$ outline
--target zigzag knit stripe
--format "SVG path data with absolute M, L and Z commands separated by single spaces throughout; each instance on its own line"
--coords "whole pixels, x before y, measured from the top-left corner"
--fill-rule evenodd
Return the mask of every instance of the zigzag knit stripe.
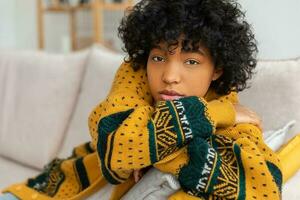
M 207 154 L 203 155 L 201 154 L 202 156 L 206 158 L 205 163 L 200 163 L 204 166 L 199 165 L 199 169 L 201 167 L 202 169 L 200 174 L 202 175 L 198 177 L 197 178 L 196 190 L 192 191 L 190 191 L 194 193 L 194 196 L 199 196 L 199 194 L 204 193 L 211 193 L 213 189 L 214 184 L 213 186 L 212 182 L 216 182 L 211 180 L 216 180 L 218 173 L 214 172 L 219 169 L 220 165 L 220 159 L 219 159 L 217 154 L 213 148 L 208 148 L 207 150 Z
M 194 96 L 190 96 L 192 97 L 178 99 L 182 102 L 182 105 L 185 109 L 185 114 L 188 122 L 189 122 L 192 133 L 191 133 L 193 137 L 198 136 L 205 139 L 211 136 L 212 133 L 214 128 L 211 121 L 207 118 L 206 111 L 207 108 L 205 104 L 201 101 L 199 97 Z M 185 131 L 185 135 L 188 136 L 191 134 L 189 132 Z M 178 112 L 180 112 L 181 111 L 177 108 Z
M 157 102 L 155 111 L 152 116 L 152 117 L 147 126 L 149 133 L 150 154 L 151 162 L 154 163 L 162 159 L 179 148 L 185 145 L 196 135 L 204 138 L 210 136 L 213 130 L 213 127 L 209 120 L 206 118 L 205 111 L 205 106 L 202 101 L 200 101 L 198 97 L 192 96 L 190 97 L 186 97 L 175 100 L 169 101 L 161 101 Z
M 183 142 L 183 137 L 184 139 L 182 128 L 181 130 L 178 114 L 173 103 L 169 101 L 159 101 L 156 106 L 156 110 L 153 114 L 152 118 L 149 121 L 147 126 L 149 134 L 150 155 L 151 163 L 155 163 L 163 158 L 171 152 L 175 151 L 176 147 L 182 146 Z
M 219 169 L 221 161 L 217 152 L 208 144 L 206 140 L 198 137 L 195 137 L 189 144 L 188 148 L 188 152 L 190 159 L 187 165 L 181 168 L 178 179 L 183 189 L 190 194 L 194 196 L 201 196 L 205 193 L 211 193 L 216 179 L 217 179 L 219 173 Z
M 175 126 L 175 130 L 177 130 L 178 134 L 177 133 L 178 138 L 177 139 L 177 146 L 180 147 L 184 145 L 186 141 L 189 137 L 189 134 L 191 134 L 191 128 L 185 114 L 185 110 L 182 106 L 182 103 L 179 101 L 174 100 L 174 101 L 169 102 L 171 108 L 170 111 L 173 116 L 177 116 L 175 117 L 176 123 L 173 125 Z

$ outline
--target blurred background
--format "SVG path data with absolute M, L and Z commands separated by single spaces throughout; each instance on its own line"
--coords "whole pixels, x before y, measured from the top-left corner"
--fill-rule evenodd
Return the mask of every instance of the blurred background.
M 56 157 L 65 158 L 70 155 L 72 148 L 86 141 L 91 141 L 88 126 L 88 117 L 93 108 L 106 97 L 114 78 L 115 73 L 123 60 L 122 43 L 117 35 L 117 29 L 127 7 L 135 5 L 140 0 L 0 0 L 0 182 L 0 190 L 8 185 L 25 180 L 38 174 L 44 166 Z M 252 25 L 259 47 L 257 74 L 252 81 L 251 88 L 239 95 L 242 104 L 248 106 L 259 114 L 262 118 L 264 129 L 275 143 L 280 146 L 298 134 L 286 149 L 290 149 L 282 163 L 289 165 L 288 172 L 286 179 L 297 173 L 285 186 L 283 192 L 283 199 L 300 200 L 300 159 L 293 159 L 300 156 L 300 78 L 300 0 L 236 0 L 246 12 L 246 19 Z M 295 121 L 296 125 L 291 129 Z
M 101 1 L 85 0 L 0 0 L 0 49 L 29 49 L 31 50 L 42 49 L 48 52 L 68 52 L 81 49 L 95 43 L 101 42 L 112 49 L 121 52 L 121 42 L 117 35 L 117 28 L 127 6 L 133 5 L 140 0 L 105 0 Z M 259 59 L 280 59 L 296 57 L 300 55 L 300 1 L 298 0 L 238 0 L 246 14 L 247 19 L 252 25 L 259 43 Z

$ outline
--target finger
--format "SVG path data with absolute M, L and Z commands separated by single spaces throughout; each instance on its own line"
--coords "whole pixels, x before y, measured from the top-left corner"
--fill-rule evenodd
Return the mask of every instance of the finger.
M 133 173 L 135 182 L 138 182 L 140 178 L 139 172 L 140 174 L 139 170 L 134 170 L 134 172 Z

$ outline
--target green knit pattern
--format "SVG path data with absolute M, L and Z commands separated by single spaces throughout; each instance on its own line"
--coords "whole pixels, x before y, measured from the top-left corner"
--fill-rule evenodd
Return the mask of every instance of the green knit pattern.
M 180 148 L 184 146 L 195 137 L 207 138 L 211 135 L 213 130 L 213 126 L 210 122 L 206 117 L 206 109 L 207 109 L 203 103 L 199 98 L 194 96 L 190 96 L 170 101 L 160 101 L 156 103 L 155 110 L 153 114 L 151 119 L 147 125 L 149 133 L 150 153 L 151 162 L 153 164 L 174 152 Z
M 206 116 L 206 110 L 207 108 L 199 98 L 200 97 L 193 96 L 189 96 L 191 97 L 182 98 L 178 100 L 174 100 L 176 101 L 180 101 L 185 109 L 185 113 L 190 124 L 192 131 L 194 137 L 206 138 L 210 137 L 213 132 L 213 125 Z
M 183 190 L 188 193 L 194 196 L 204 197 L 202 196 L 206 193 L 210 193 L 213 189 L 213 186 L 217 178 L 219 173 L 218 169 L 221 163 L 220 159 L 216 151 L 209 145 L 207 141 L 199 137 L 197 137 L 192 140 L 188 146 L 188 151 L 190 159 L 188 164 L 181 168 L 178 179 Z
M 281 193 L 282 191 L 282 173 L 278 167 L 272 163 L 268 161 L 267 160 L 267 165 L 270 172 L 274 178 L 274 182 L 275 181 L 278 188 Z
M 97 145 L 98 155 L 100 159 L 102 173 L 106 180 L 113 184 L 119 184 L 125 181 L 127 181 L 123 178 L 118 176 L 110 167 L 105 165 L 105 158 L 107 145 L 107 141 L 108 135 L 114 132 L 119 126 L 133 111 L 133 109 L 129 109 L 129 110 L 122 112 L 116 113 L 108 116 L 101 119 L 98 125 L 98 137 L 99 139 Z M 108 152 L 109 156 L 109 161 L 111 158 L 111 152 Z M 119 179 L 115 179 L 112 174 L 115 174 L 113 175 Z M 112 141 L 113 143 L 113 138 Z

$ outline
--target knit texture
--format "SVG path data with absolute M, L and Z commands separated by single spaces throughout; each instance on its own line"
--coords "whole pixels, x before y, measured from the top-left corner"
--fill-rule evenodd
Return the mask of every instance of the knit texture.
M 25 183 L 16 184 L 4 190 L 3 192 L 10 192 L 21 199 L 36 199 L 40 200 L 55 199 L 84 199 L 91 194 L 104 186 L 107 182 L 100 173 L 96 152 L 90 148 L 90 143 L 85 143 L 75 148 L 74 149 L 71 156 L 65 159 L 55 159 L 45 167 L 41 174 L 33 178 L 28 179 Z
M 220 167 L 221 162 L 215 150 L 211 147 L 209 145 L 204 139 L 197 137 L 190 143 L 188 147 L 188 151 L 190 158 L 189 163 L 181 169 L 178 178 L 182 188 L 195 196 L 201 196 L 206 193 L 211 193 L 216 182 L 216 180 L 219 174 L 218 168 Z
M 132 173 L 134 169 L 140 169 L 152 165 L 162 171 L 173 174 L 179 178 L 183 189 L 169 198 L 172 199 L 179 199 L 180 195 L 186 195 L 184 199 L 200 199 L 261 199 L 265 198 L 274 199 L 280 199 L 281 175 L 280 163 L 275 153 L 270 150 L 263 142 L 260 130 L 255 126 L 248 124 L 234 125 L 235 119 L 233 104 L 239 101 L 235 92 L 225 96 L 219 96 L 210 89 L 205 97 L 188 97 L 171 101 L 162 101 L 154 104 L 152 99 L 147 81 L 146 70 L 133 71 L 129 63 L 124 63 L 118 70 L 110 92 L 107 98 L 93 109 L 89 118 L 89 127 L 92 140 L 88 146 L 84 145 L 74 150 L 75 155 L 66 159 L 57 161 L 49 165 L 42 174 L 24 183 L 14 185 L 5 190 L 11 192 L 21 199 L 27 199 L 34 196 L 38 199 L 83 199 L 105 185 L 107 181 L 118 185 L 111 195 L 111 200 L 120 199 L 134 184 Z

